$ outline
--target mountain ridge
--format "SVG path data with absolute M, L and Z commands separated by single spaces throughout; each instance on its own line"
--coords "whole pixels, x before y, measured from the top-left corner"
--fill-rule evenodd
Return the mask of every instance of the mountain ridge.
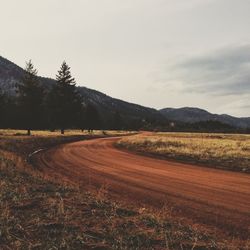
M 250 127 L 250 117 L 239 117 L 241 118 L 236 117 L 226 114 L 221 114 L 221 115 L 211 113 L 206 110 L 194 107 L 185 107 L 181 108 L 168 108 L 160 109 L 159 112 L 169 119 L 175 121 L 187 123 L 192 123 L 210 121 L 216 121 L 230 125 L 235 127 L 246 128 Z
M 139 120 L 137 119 L 145 120 L 143 119 L 165 121 L 165 117 L 158 112 L 158 110 L 133 103 L 128 102 L 115 98 L 109 96 L 99 91 L 82 86 L 77 86 L 78 90 L 83 97 L 83 99 L 86 104 L 90 103 L 96 106 L 103 118 L 110 119 L 113 114 L 118 111 L 127 118 L 132 119 Z M 0 56 L 0 88 L 9 95 L 16 96 L 16 85 L 20 82 L 22 77 L 24 73 L 24 69 L 8 60 Z M 43 85 L 49 89 L 56 83 L 55 79 L 38 76 L 38 78 Z
M 104 119 L 111 119 L 111 116 L 117 111 L 121 113 L 125 118 L 144 121 L 145 119 L 151 121 L 151 123 L 166 123 L 170 121 L 173 121 L 192 124 L 199 122 L 214 121 L 219 122 L 238 128 L 250 128 L 250 117 L 242 117 L 240 118 L 225 114 L 220 115 L 211 113 L 206 110 L 194 107 L 172 108 L 164 108 L 159 110 L 152 108 L 114 98 L 99 91 L 82 86 L 77 86 L 77 88 L 86 103 L 90 103 L 96 106 L 102 115 Z M 21 81 L 24 71 L 21 67 L 5 58 L 0 55 L 0 88 L 8 94 L 11 95 L 16 95 L 16 84 Z M 43 85 L 49 89 L 57 82 L 54 79 L 45 77 L 38 76 L 38 78 Z

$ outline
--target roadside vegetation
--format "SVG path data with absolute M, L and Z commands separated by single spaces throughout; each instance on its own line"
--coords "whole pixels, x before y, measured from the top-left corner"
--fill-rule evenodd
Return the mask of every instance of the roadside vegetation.
M 121 135 L 130 134 L 134 132 L 114 131 L 101 131 L 95 130 L 90 133 L 85 130 L 84 132 L 77 130 L 67 130 L 67 135 L 61 135 L 59 130 L 54 132 L 48 131 L 33 131 L 32 136 L 27 136 L 26 131 L 22 130 L 0 130 L 0 153 L 11 156 L 12 157 L 16 156 L 25 158 L 27 161 L 27 157 L 32 153 L 37 150 L 47 148 L 61 143 L 65 143 L 73 141 L 88 139 L 101 137 Z
M 196 226 L 192 226 L 172 216 L 171 209 L 167 208 L 155 211 L 145 207 L 136 207 L 132 205 L 121 204 L 108 198 L 108 190 L 104 187 L 91 193 L 86 190 L 81 190 L 76 186 L 70 186 L 47 176 L 42 176 L 27 160 L 28 154 L 40 148 L 47 147 L 57 144 L 77 140 L 87 139 L 94 137 L 124 134 L 124 132 L 110 132 L 94 131 L 91 135 L 87 133 L 83 134 L 75 131 L 67 131 L 66 135 L 60 137 L 58 132 L 34 132 L 32 136 L 25 136 L 25 131 L 0 130 L 0 241 L 0 249 L 111 249 L 236 249 L 241 248 L 246 249 L 250 246 L 248 241 L 242 241 L 235 239 L 230 240 L 219 238 L 214 234 Z
M 232 170 L 235 171 L 250 173 L 250 135 L 234 134 L 193 133 L 156 133 L 152 134 L 149 133 L 145 134 L 141 134 L 124 138 L 117 143 L 117 146 L 120 147 L 149 155 L 187 162 L 196 163 L 212 167 Z

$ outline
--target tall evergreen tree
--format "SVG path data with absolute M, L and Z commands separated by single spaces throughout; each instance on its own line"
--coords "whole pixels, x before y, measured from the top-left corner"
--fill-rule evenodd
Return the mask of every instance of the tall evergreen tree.
M 0 88 L 0 128 L 3 128 L 5 123 L 5 114 L 6 98 L 4 93 Z
M 37 71 L 34 67 L 31 60 L 26 62 L 26 66 L 24 75 L 21 83 L 17 85 L 18 100 L 18 104 L 20 108 L 21 113 L 23 122 L 23 127 L 27 130 L 27 134 L 30 135 L 31 133 L 31 129 L 35 129 L 39 128 L 41 120 L 42 108 L 43 101 L 44 95 L 44 90 L 39 81 L 37 75 Z
M 98 111 L 94 105 L 90 104 L 88 104 L 86 108 L 86 126 L 89 132 L 91 132 L 94 130 L 92 129 L 96 129 L 100 128 L 101 124 L 101 120 Z
M 3 114 L 4 118 L 4 127 L 7 128 L 13 128 L 17 129 L 18 128 L 22 128 L 22 124 L 21 123 L 23 118 L 17 103 L 16 97 L 5 95 Z
M 85 126 L 87 125 L 86 118 L 86 106 L 84 105 L 82 105 L 81 109 L 78 115 L 76 124 L 79 129 L 81 129 L 82 133 L 87 127 Z
M 62 64 L 57 76 L 56 75 L 57 84 L 53 88 L 50 93 L 48 99 L 48 106 L 50 114 L 50 120 L 52 125 L 61 128 L 61 134 L 64 134 L 65 129 L 71 127 L 75 124 L 80 112 L 82 108 L 82 102 L 81 97 L 78 92 L 75 85 L 76 85 L 75 80 L 71 75 L 70 68 L 65 61 Z
M 123 126 L 123 120 L 119 112 L 120 111 L 116 111 L 114 114 L 113 121 L 113 129 L 116 130 L 121 130 Z

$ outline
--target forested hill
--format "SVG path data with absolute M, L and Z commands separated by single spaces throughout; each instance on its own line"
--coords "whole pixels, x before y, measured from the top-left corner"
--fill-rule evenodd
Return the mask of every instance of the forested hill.
M 16 84 L 18 84 L 21 80 L 24 74 L 24 70 L 20 67 L 14 63 L 0 56 L 0 88 L 9 95 L 16 95 Z M 48 78 L 43 77 L 39 77 L 39 79 L 44 86 L 49 88 L 51 86 L 55 83 L 55 80 Z
M 239 132 L 250 131 L 250 118 L 238 118 L 227 115 L 220 115 L 212 114 L 204 110 L 197 108 L 189 108 L 189 107 L 177 109 L 169 108 L 158 110 L 131 103 L 114 98 L 95 90 L 80 86 L 78 86 L 76 90 L 81 94 L 83 102 L 83 106 L 87 107 L 89 105 L 94 106 L 97 111 L 101 121 L 97 127 L 100 128 L 111 128 L 115 129 L 119 128 L 128 129 L 158 129 L 164 131 L 172 130 L 181 131 L 224 131 L 229 132 L 234 131 Z M 16 87 L 21 81 L 25 72 L 22 68 L 8 60 L 0 56 L 0 98 L 1 96 L 1 91 L 7 95 L 15 99 L 16 95 Z M 6 109 L 5 116 L 9 116 L 12 109 L 12 116 L 7 118 L 11 124 L 17 124 L 19 112 L 11 101 L 9 105 Z M 38 77 L 39 81 L 48 93 L 57 82 L 53 79 L 42 77 Z M 114 123 L 119 124 L 119 126 L 114 126 Z M 174 123 L 174 128 L 170 125 Z
M 83 87 L 76 87 L 80 93 L 83 97 L 83 100 L 86 104 L 91 103 L 98 109 L 100 116 L 104 119 L 106 123 L 111 120 L 115 113 L 119 112 L 123 119 L 128 120 L 135 123 L 142 123 L 146 122 L 161 123 L 161 124 L 166 120 L 163 115 L 158 112 L 157 110 L 130 103 L 114 98 L 113 98 L 98 91 Z M 0 56 L 0 88 L 6 93 L 12 95 L 16 95 L 16 85 L 21 81 L 24 71 L 22 68 L 8 60 Z M 48 78 L 43 77 L 39 77 L 40 81 L 45 88 L 49 89 L 55 84 L 55 80 Z
M 183 108 L 166 108 L 159 111 L 164 115 L 164 116 L 173 121 L 175 121 L 192 124 L 197 123 L 209 121 L 219 122 L 225 124 L 229 125 L 233 127 L 245 128 L 250 127 L 250 118 L 239 118 L 231 116 L 225 114 L 221 115 L 209 113 L 208 111 L 201 109 L 197 108 L 185 107 Z

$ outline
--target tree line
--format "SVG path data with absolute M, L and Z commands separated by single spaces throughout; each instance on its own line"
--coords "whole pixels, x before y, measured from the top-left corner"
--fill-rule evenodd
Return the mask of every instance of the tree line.
M 16 96 L 9 96 L 0 90 L 0 128 L 17 128 L 26 129 L 29 136 L 32 130 L 43 129 L 49 129 L 51 130 L 60 129 L 62 135 L 67 128 L 78 128 L 82 130 L 86 129 L 91 132 L 94 129 L 100 128 L 101 122 L 97 108 L 93 105 L 84 103 L 83 97 L 77 91 L 75 79 L 71 76 L 70 68 L 64 60 L 56 77 L 56 84 L 49 89 L 45 89 L 45 88 L 38 79 L 37 72 L 31 60 L 27 62 L 22 80 L 16 85 Z
M 61 134 L 64 134 L 65 129 L 78 129 L 92 131 L 95 129 L 133 130 L 137 130 L 141 129 L 146 130 L 165 131 L 208 132 L 226 132 L 249 133 L 249 129 L 238 129 L 222 123 L 214 121 L 208 121 L 191 124 L 176 122 L 174 123 L 165 119 L 160 119 L 151 117 L 139 118 L 130 118 L 127 116 L 121 115 L 119 111 L 109 112 L 105 115 L 99 113 L 97 107 L 90 103 L 86 103 L 82 96 L 77 89 L 75 79 L 71 76 L 70 68 L 64 60 L 56 76 L 56 80 L 55 84 L 49 87 L 45 87 L 41 82 L 37 74 L 38 73 L 31 60 L 26 63 L 24 74 L 21 80 L 16 86 L 16 95 L 10 96 L 0 90 L 0 128 L 26 129 L 29 136 L 32 130 L 45 129 L 49 129 L 53 131 L 57 129 L 61 129 Z

